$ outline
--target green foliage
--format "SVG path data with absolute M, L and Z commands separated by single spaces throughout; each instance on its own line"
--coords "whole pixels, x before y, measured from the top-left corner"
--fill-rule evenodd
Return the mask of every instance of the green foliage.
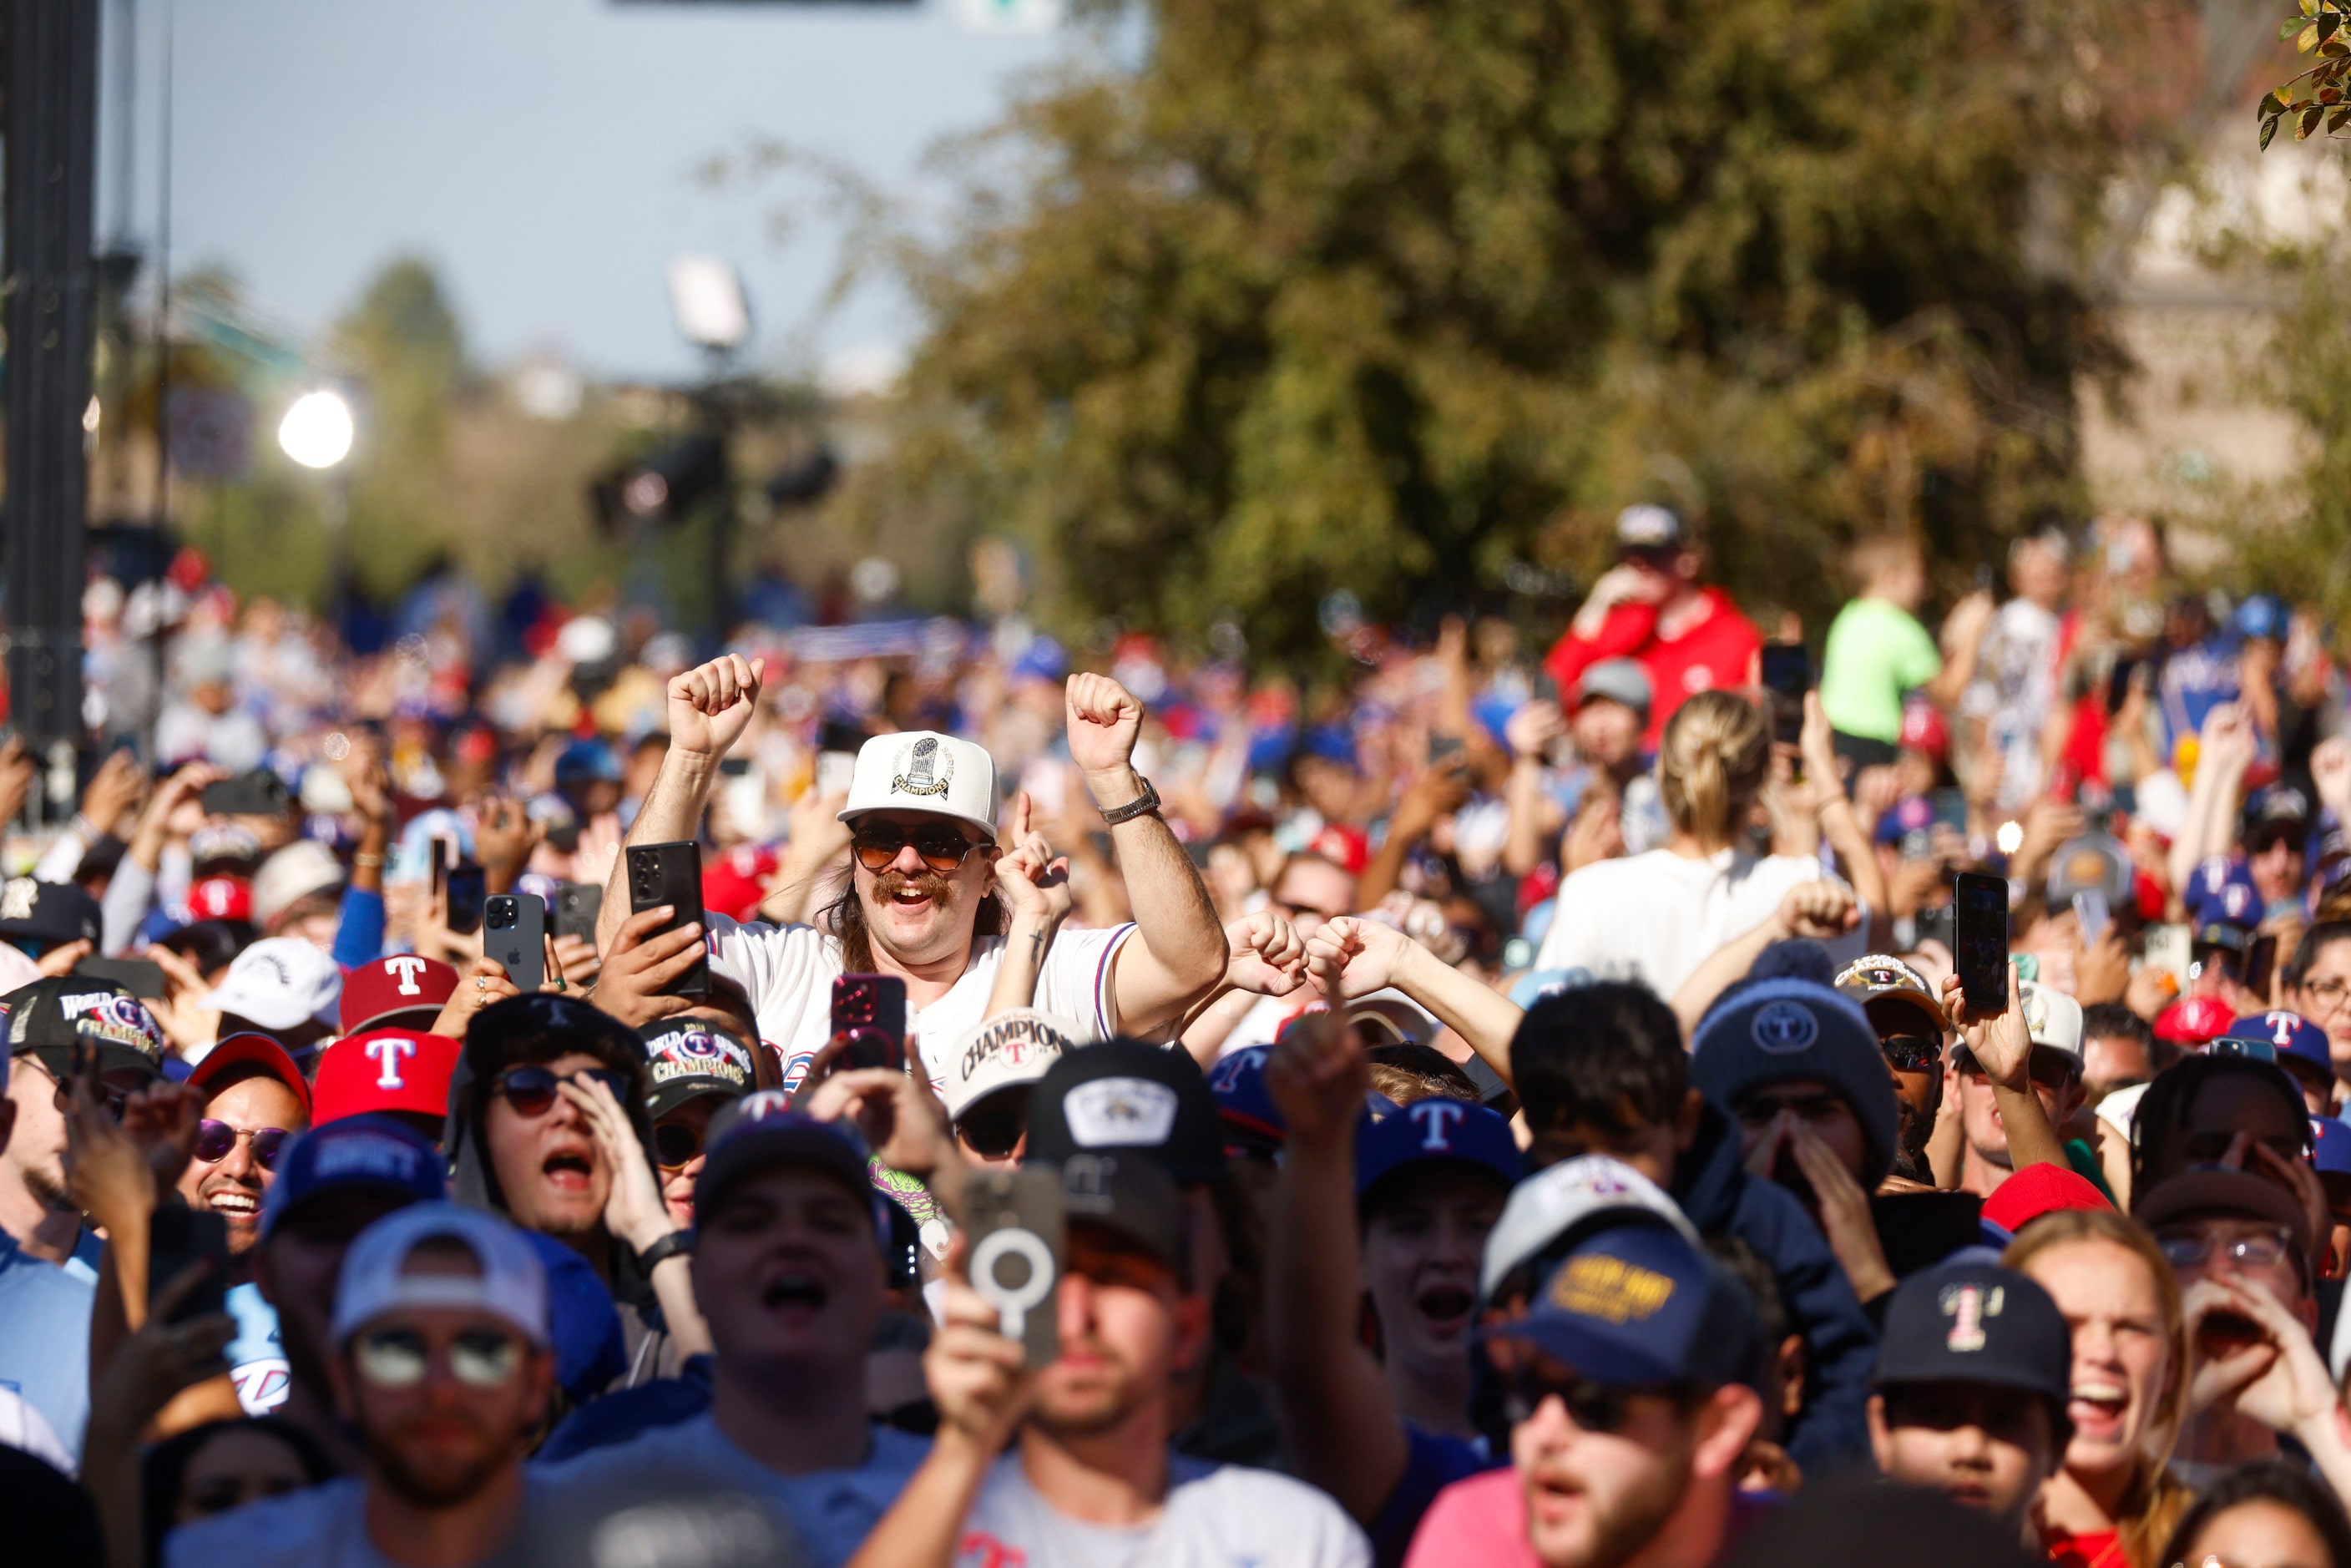
M 2314 606 L 2327 623 L 2339 626 L 2351 620 L 2351 306 L 2340 290 L 2344 258 L 2339 250 L 2319 243 L 2300 253 L 2290 285 L 2292 304 L 2278 317 L 2271 351 L 2258 355 L 2258 369 L 2267 392 L 2297 418 L 2306 434 L 2302 465 L 2273 507 L 2259 508 L 2241 526 L 2228 530 L 2230 581 L 2280 591 L 2294 603 Z
M 2299 10 L 2280 25 L 2277 36 L 2281 42 L 2292 38 L 2299 53 L 2314 56 L 2314 63 L 2279 87 L 2263 95 L 2256 108 L 2260 149 L 2266 152 L 2282 122 L 2292 119 L 2296 141 L 2305 140 L 2323 126 L 2327 136 L 2336 135 L 2351 119 L 2351 104 L 2345 101 L 2351 88 L 2351 43 L 2338 35 L 2351 12 L 2351 0 L 2299 0 Z
M 949 238 L 904 257 L 934 325 L 907 377 L 929 416 L 899 450 L 904 486 L 964 499 L 977 524 L 1025 532 L 1060 563 L 1066 608 L 1165 628 L 1197 628 L 1231 607 L 1260 649 L 1311 645 L 1316 600 L 1343 585 L 1378 615 L 1492 582 L 1514 558 L 1592 565 L 1615 507 L 1643 497 L 1675 500 L 1708 522 L 1722 570 L 1753 591 L 1817 611 L 1834 602 L 1822 559 L 1855 529 L 1918 525 L 1943 561 L 1983 559 L 2049 507 L 2077 504 L 2071 415 L 2074 378 L 2105 354 L 2072 277 L 2106 160 L 2095 123 L 2058 110 L 2069 8 L 2027 12 L 1952 0 L 1155 0 L 1148 58 L 1131 74 L 1073 70 L 1041 84 L 970 155 L 973 186 Z

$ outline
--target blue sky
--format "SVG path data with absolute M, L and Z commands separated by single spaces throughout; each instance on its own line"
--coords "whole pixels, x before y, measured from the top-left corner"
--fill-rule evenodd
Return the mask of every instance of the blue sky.
M 313 333 L 348 305 L 378 266 L 402 251 L 431 258 L 452 289 L 478 359 L 492 365 L 551 348 L 592 371 L 623 376 L 681 377 L 695 363 L 672 329 L 662 276 L 668 257 L 682 251 L 721 255 L 743 268 L 760 330 L 753 356 L 775 364 L 812 314 L 836 259 L 836 235 L 818 224 L 780 243 L 768 230 L 781 189 L 711 192 L 695 178 L 704 161 L 768 137 L 841 160 L 889 188 L 904 188 L 936 138 L 990 121 L 1011 75 L 1055 58 L 1068 37 L 978 37 L 957 26 L 939 0 L 911 7 L 617 4 L 605 0 L 138 0 L 141 84 L 135 105 L 132 236 L 151 246 L 156 228 L 162 7 L 175 3 L 172 243 L 174 267 L 222 263 L 241 277 L 265 319 Z M 910 338 L 914 326 L 903 304 L 874 293 L 852 302 L 815 339 L 818 353 Z M 104 56 L 99 240 L 112 233 L 119 111 L 110 57 Z M 110 25 L 124 0 L 106 0 Z

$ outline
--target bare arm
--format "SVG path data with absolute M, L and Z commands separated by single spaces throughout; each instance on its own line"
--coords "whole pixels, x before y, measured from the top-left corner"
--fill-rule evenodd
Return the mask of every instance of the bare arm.
M 728 654 L 672 678 L 666 690 L 670 746 L 624 841 L 630 845 L 687 841 L 696 837 L 704 808 L 722 759 L 747 727 L 756 709 L 765 662 Z M 598 920 L 597 946 L 606 951 L 629 911 L 625 853 L 615 861 Z
M 1262 996 L 1289 996 L 1305 983 L 1304 947 L 1290 923 L 1269 910 L 1260 910 L 1224 927 L 1229 955 L 1224 977 L 1186 1016 L 1179 1037 L 1182 1044 L 1204 1070 L 1215 1063 L 1231 1032 Z
M 1393 985 L 1457 1033 L 1507 1083 L 1511 1082 L 1509 1047 L 1524 1011 L 1481 982 L 1446 965 L 1416 942 L 1380 922 L 1352 916 L 1324 923 L 1306 943 L 1307 967 L 1316 985 L 1335 1000 L 1354 998 Z
M 1459 808 L 1470 795 L 1470 777 L 1467 751 L 1458 751 L 1427 767 L 1407 785 L 1388 822 L 1386 834 L 1359 880 L 1356 897 L 1357 907 L 1374 907 L 1397 885 L 1405 860 L 1427 836 L 1441 817 Z
M 1982 641 L 1996 609 L 1990 592 L 1979 590 L 1958 601 L 1944 621 L 1940 640 L 1944 669 L 1925 687 L 1929 696 L 1946 708 L 1955 708 L 1978 669 Z
M 1018 796 L 1011 827 L 1006 837 L 1007 852 L 995 862 L 997 887 L 1012 911 L 1004 952 L 984 1016 L 992 1019 L 1004 1012 L 1032 1006 L 1047 951 L 1072 906 L 1068 861 L 1054 858 L 1043 836 L 1030 830 L 1030 800 L 1025 792 Z
M 1773 942 L 1801 936 L 1825 940 L 1850 931 L 1859 919 L 1852 891 L 1826 878 L 1801 883 L 1789 890 L 1772 916 L 1719 947 L 1693 970 L 1670 1000 L 1686 1037 L 1693 1035 L 1702 1017 L 1722 991 L 1748 973 L 1761 952 Z
M 1990 1017 L 1971 1012 L 1955 974 L 1945 980 L 1945 1002 L 1952 1017 L 1960 1026 L 1963 1042 L 1987 1074 L 2008 1139 L 2012 1171 L 2041 1164 L 2069 1166 L 2062 1140 L 2032 1088 L 2029 1070 L 2032 1044 L 2023 1016 L 2015 967 L 2008 966 L 2008 998 L 2004 1010 Z

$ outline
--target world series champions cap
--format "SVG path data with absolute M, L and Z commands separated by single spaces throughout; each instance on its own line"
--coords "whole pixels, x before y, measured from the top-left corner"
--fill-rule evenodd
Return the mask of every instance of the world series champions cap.
M 983 830 L 987 843 L 996 841 L 996 773 L 992 757 L 977 744 L 932 731 L 911 731 L 872 737 L 858 751 L 846 803 L 837 819 L 851 823 L 864 813 L 891 810 L 928 812 L 957 819 Z

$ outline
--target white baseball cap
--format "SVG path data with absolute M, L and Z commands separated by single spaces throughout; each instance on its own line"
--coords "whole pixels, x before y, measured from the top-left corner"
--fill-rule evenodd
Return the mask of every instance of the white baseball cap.
M 273 936 L 255 942 L 235 958 L 222 985 L 197 1002 L 200 1008 L 231 1013 L 267 1030 L 290 1029 L 309 1020 L 335 1027 L 343 977 L 331 957 L 307 940 Z
M 1017 1009 L 997 1015 L 961 1039 L 949 1062 L 943 1096 L 950 1120 L 960 1119 L 969 1107 L 998 1090 L 1034 1082 L 1085 1032 L 1081 1025 L 1029 1009 Z
M 935 732 L 909 731 L 870 737 L 859 749 L 845 807 L 837 819 L 848 822 L 867 812 L 892 810 L 930 812 L 967 821 L 983 830 L 989 842 L 996 841 L 996 775 L 992 757 L 977 744 Z
M 2019 988 L 2020 1003 L 2032 1046 L 2057 1050 L 2079 1063 L 2083 1061 L 2084 1009 L 2075 998 L 2050 986 L 2033 981 L 2020 981 Z
M 352 1242 L 341 1264 L 334 1303 L 331 1338 L 339 1347 L 368 1323 L 391 1312 L 412 1309 L 454 1309 L 475 1311 L 506 1322 L 536 1346 L 549 1344 L 549 1305 L 545 1269 L 532 1245 L 511 1224 L 486 1211 L 443 1200 L 409 1205 L 372 1223 Z M 479 1267 L 478 1274 L 404 1273 L 413 1250 L 426 1241 L 452 1239 L 470 1250 Z
M 1702 1244 L 1694 1226 L 1665 1191 L 1632 1167 L 1606 1155 L 1586 1155 L 1552 1165 L 1519 1183 L 1511 1191 L 1501 1216 L 1486 1239 L 1479 1294 L 1486 1301 L 1510 1272 L 1593 1219 L 1611 1213 L 1652 1218 L 1670 1226 L 1694 1245 Z
M 303 897 L 340 886 L 345 880 L 343 868 L 332 851 L 316 840 L 298 840 L 273 853 L 261 864 L 252 885 L 252 905 L 255 921 L 265 929 Z

